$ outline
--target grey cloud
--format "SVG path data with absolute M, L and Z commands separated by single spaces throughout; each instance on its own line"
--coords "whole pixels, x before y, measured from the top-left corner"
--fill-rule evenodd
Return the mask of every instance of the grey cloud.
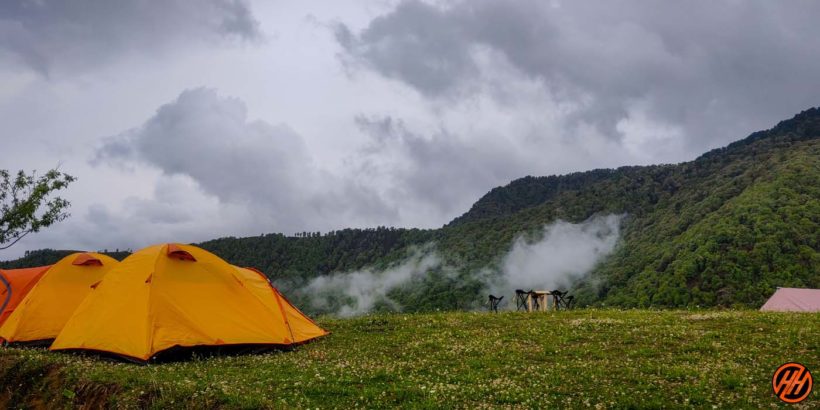
M 152 223 L 165 226 L 169 225 L 182 223 L 191 221 L 193 218 L 189 210 L 178 204 L 163 204 L 155 202 L 151 200 L 139 199 L 130 199 L 125 202 L 127 209 L 133 211 L 133 216 L 141 220 L 149 221 Z
M 362 132 L 370 137 L 370 142 L 360 148 L 353 161 L 357 166 L 354 172 L 363 180 L 380 182 L 383 194 L 392 203 L 403 204 L 402 210 L 417 209 L 426 211 L 426 220 L 446 221 L 464 212 L 479 197 L 494 187 L 527 175 L 548 175 L 588 168 L 623 165 L 631 155 L 620 147 L 615 147 L 605 138 L 586 135 L 586 139 L 574 138 L 579 131 L 568 130 L 565 124 L 541 113 L 541 109 L 548 110 L 552 107 L 538 106 L 531 112 L 524 110 L 499 114 L 500 107 L 495 103 L 486 106 L 472 107 L 440 123 L 433 129 L 389 116 L 357 116 L 356 122 Z M 470 122 L 467 132 L 463 122 Z
M 192 222 L 196 223 L 192 210 L 191 203 L 199 195 L 183 182 L 173 178 L 160 178 L 154 186 L 154 195 L 150 199 L 135 197 L 126 198 L 123 202 L 123 210 L 128 219 L 137 220 L 144 224 L 169 226 Z
M 443 98 L 477 89 L 474 84 L 486 84 L 499 64 L 511 64 L 520 76 L 538 80 L 557 99 L 576 103 L 580 107 L 568 115 L 568 119 L 593 124 L 610 137 L 624 138 L 617 124 L 632 119 L 640 108 L 650 119 L 681 128 L 692 152 L 733 140 L 817 103 L 820 92 L 820 61 L 816 57 L 820 51 L 820 27 L 812 16 L 820 15 L 820 3 L 807 1 L 782 4 L 759 1 L 729 1 L 675 2 L 649 5 L 639 1 L 594 2 L 525 0 L 504 2 L 485 0 L 457 1 L 434 5 L 415 0 L 404 0 L 391 11 L 372 20 L 366 28 L 356 33 L 342 24 L 336 30 L 337 40 L 345 51 L 344 58 L 406 83 L 431 98 Z
M 455 85 L 461 76 L 474 73 L 476 68 L 469 54 L 468 40 L 457 25 L 450 23 L 451 15 L 427 4 L 414 2 L 402 2 L 392 14 L 374 19 L 368 28 L 356 38 L 343 23 L 336 26 L 336 38 L 350 53 L 371 65 L 387 76 L 397 78 L 407 82 L 425 93 L 438 94 L 448 90 Z
M 109 160 L 116 158 L 136 158 L 136 153 L 131 140 L 129 138 L 117 137 L 110 137 L 105 139 L 105 143 L 95 151 L 93 157 L 88 161 L 91 165 L 96 166 L 107 161 L 109 165 L 116 165 L 123 166 L 124 164 Z
M 259 229 L 289 232 L 305 230 L 333 229 L 348 225 L 395 222 L 396 212 L 367 187 L 343 176 L 321 169 L 313 160 L 301 136 L 285 124 L 273 125 L 263 121 L 248 121 L 246 107 L 241 100 L 219 96 L 214 89 L 201 88 L 185 91 L 174 101 L 159 108 L 156 114 L 141 126 L 109 138 L 95 153 L 91 164 L 120 166 L 133 163 L 150 164 L 170 176 L 185 176 L 194 181 L 204 193 L 218 199 L 223 203 L 240 205 L 259 220 Z M 166 205 L 139 212 L 176 218 L 173 213 L 166 213 Z M 172 204 L 177 201 L 163 190 L 157 199 Z
M 110 147 L 120 147 L 124 144 L 137 152 L 142 157 L 170 174 L 186 174 L 199 181 L 206 191 L 226 199 L 247 201 L 260 195 L 269 195 L 269 199 L 274 203 L 282 201 L 282 195 L 265 188 L 272 185 L 291 193 L 297 180 L 291 173 L 310 170 L 310 159 L 301 137 L 285 125 L 272 125 L 261 121 L 247 122 L 245 105 L 237 99 L 219 97 L 213 89 L 196 89 L 183 92 L 175 102 L 160 107 L 155 116 L 138 129 L 131 131 L 120 140 L 116 140 L 102 148 L 105 153 L 117 152 Z
M 477 144 L 464 141 L 442 129 L 428 137 L 412 131 L 400 120 L 389 117 L 373 117 L 359 116 L 355 119 L 360 129 L 371 137 L 371 143 L 362 148 L 357 159 L 360 174 L 366 177 L 382 177 L 387 179 L 385 195 L 392 196 L 395 202 L 409 204 L 414 202 L 433 206 L 438 213 L 446 215 L 456 215 L 464 210 L 483 192 L 495 185 L 526 174 L 527 163 L 500 142 L 483 141 Z M 378 164 L 380 158 L 389 158 L 388 164 Z
M 242 0 L 228 0 L 216 3 L 217 8 L 223 12 L 219 26 L 219 31 L 223 34 L 229 36 L 235 36 L 245 40 L 256 41 L 262 38 L 262 34 L 259 28 L 259 23 L 255 18 L 248 5 Z
M 260 217 L 248 213 L 247 207 L 220 204 L 217 198 L 203 193 L 198 183 L 186 175 L 160 175 L 152 184 L 151 192 L 144 192 L 124 197 L 119 203 L 104 202 L 104 198 L 97 198 L 87 207 L 85 212 L 79 212 L 57 229 L 48 231 L 43 241 L 56 243 L 58 247 L 70 243 L 79 248 L 96 249 L 100 247 L 137 249 L 154 243 L 199 241 L 225 235 L 239 235 L 259 234 Z
M 163 53 L 169 46 L 189 47 L 193 44 L 212 43 L 234 38 L 243 41 L 259 41 L 263 36 L 257 22 L 245 0 L 209 0 L 196 2 L 179 0 L 157 2 L 89 0 L 73 1 L 40 1 L 13 0 L 0 2 L 0 56 L 6 54 L 2 61 L 14 61 L 49 76 L 56 69 L 71 71 L 93 68 L 112 60 L 115 56 L 133 53 Z

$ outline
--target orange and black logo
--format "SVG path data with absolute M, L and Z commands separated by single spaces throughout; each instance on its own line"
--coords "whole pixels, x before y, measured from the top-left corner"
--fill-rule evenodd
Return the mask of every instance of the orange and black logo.
M 798 403 L 804 400 L 811 394 L 813 383 L 812 375 L 806 367 L 798 363 L 790 362 L 782 365 L 775 371 L 772 380 L 772 385 L 774 393 L 781 401 L 788 403 Z

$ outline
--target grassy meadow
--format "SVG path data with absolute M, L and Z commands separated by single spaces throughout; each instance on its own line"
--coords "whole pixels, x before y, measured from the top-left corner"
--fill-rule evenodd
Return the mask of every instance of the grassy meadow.
M 187 361 L 143 366 L 39 349 L 0 348 L 0 407 L 23 408 L 97 407 L 136 408 L 349 408 L 361 407 L 468 408 L 763 408 L 784 407 L 771 393 L 771 375 L 785 361 L 800 361 L 820 377 L 820 314 L 761 313 L 756 311 L 720 311 L 580 310 L 565 312 L 531 313 L 450 313 L 374 315 L 351 319 L 319 318 L 319 324 L 332 331 L 331 335 L 288 352 L 196 359 Z M 795 408 L 820 408 L 820 389 L 816 385 L 810 398 Z

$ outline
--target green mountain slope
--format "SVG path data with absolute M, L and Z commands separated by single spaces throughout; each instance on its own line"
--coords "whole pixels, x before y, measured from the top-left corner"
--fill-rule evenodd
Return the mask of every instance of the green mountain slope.
M 457 268 L 457 276 L 436 271 L 393 291 L 389 295 L 408 310 L 453 309 L 477 306 L 484 297 L 484 284 L 475 272 L 500 274 L 500 262 L 517 236 L 527 234 L 537 238 L 544 225 L 559 219 L 578 223 L 598 214 L 624 214 L 621 239 L 615 251 L 584 278 L 575 283 L 574 291 L 582 303 L 628 306 L 759 306 L 777 286 L 820 287 L 820 109 L 813 108 L 777 125 L 688 162 L 674 165 L 636 166 L 580 172 L 562 176 L 526 177 L 489 191 L 464 214 L 438 230 L 380 228 L 367 230 L 347 229 L 322 235 L 307 233 L 294 238 L 278 234 L 244 238 L 222 238 L 198 244 L 237 265 L 258 267 L 286 290 L 297 290 L 315 276 L 370 267 L 383 268 L 404 259 L 413 248 L 432 242 L 444 262 Z M 22 260 L 0 263 L 0 267 L 52 263 L 36 251 Z
M 578 222 L 600 213 L 626 213 L 622 240 L 614 253 L 576 287 L 584 302 L 637 306 L 734 305 L 759 306 L 777 286 L 820 287 L 820 109 L 810 109 L 768 131 L 755 133 L 745 139 L 708 153 L 693 161 L 674 165 L 620 168 L 616 170 L 598 170 L 561 177 L 525 178 L 493 190 L 478 201 L 471 210 L 444 228 L 440 246 L 452 251 L 475 266 L 491 263 L 497 249 L 504 249 L 519 232 L 533 231 L 556 219 Z
M 641 222 L 642 235 L 636 235 L 612 258 L 605 263 L 597 273 L 607 280 L 607 288 L 598 295 L 613 303 L 624 305 L 722 305 L 741 304 L 758 307 L 776 287 L 820 287 L 820 187 L 817 180 L 820 175 L 820 144 L 816 141 L 799 143 L 785 155 L 762 157 L 748 164 L 743 173 L 733 178 L 727 177 L 737 168 L 730 168 L 711 195 L 699 200 L 696 190 L 684 206 L 690 212 L 678 212 L 660 207 Z

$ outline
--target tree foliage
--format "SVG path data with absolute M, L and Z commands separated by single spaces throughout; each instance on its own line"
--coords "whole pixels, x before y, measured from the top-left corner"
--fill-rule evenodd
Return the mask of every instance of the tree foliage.
M 57 191 L 64 189 L 76 179 L 72 176 L 53 169 L 38 177 L 35 172 L 28 174 L 21 170 L 14 176 L 6 170 L 0 170 L 0 249 L 5 249 L 11 246 L 28 234 L 49 226 L 68 217 L 67 209 L 70 204 L 67 200 L 52 195 Z

